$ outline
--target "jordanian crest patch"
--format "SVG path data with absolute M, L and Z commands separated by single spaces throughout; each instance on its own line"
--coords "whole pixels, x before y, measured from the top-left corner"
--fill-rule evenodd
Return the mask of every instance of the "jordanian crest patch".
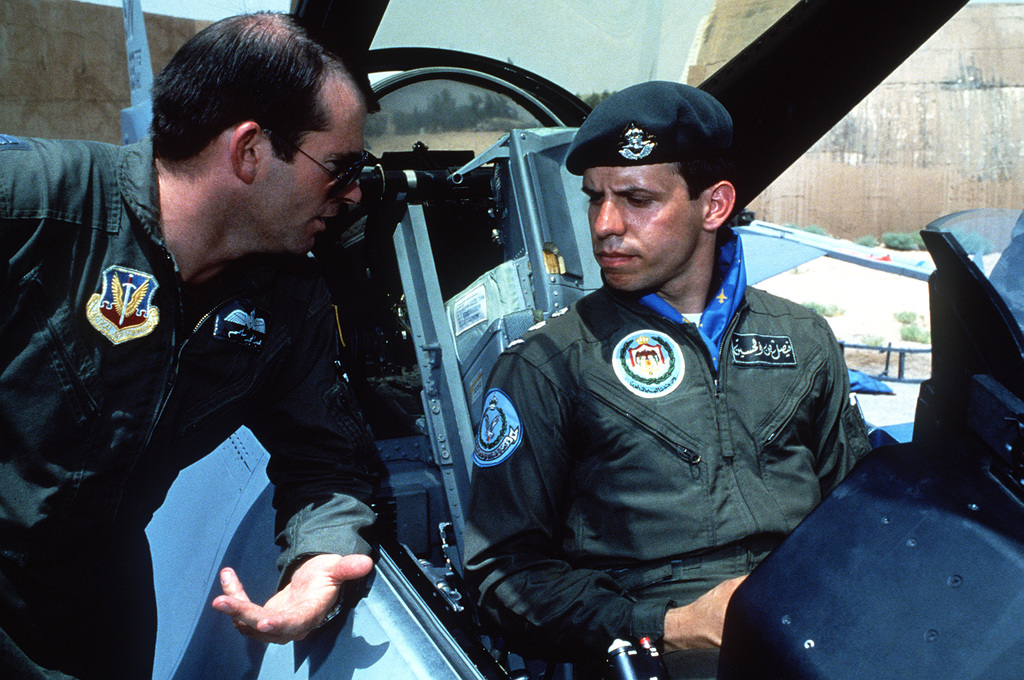
M 91 325 L 114 344 L 118 344 L 149 335 L 159 322 L 159 310 L 152 302 L 158 285 L 153 275 L 119 266 L 111 266 L 102 273 L 102 292 L 92 295 L 87 305 L 86 314 Z
M 794 347 L 790 338 L 786 336 L 778 336 L 755 334 L 737 334 L 733 336 L 731 350 L 733 363 L 740 366 L 766 366 L 793 367 L 797 365 Z
M 266 335 L 269 313 L 252 305 L 249 301 L 240 300 L 231 303 L 222 308 L 215 318 L 214 323 L 213 336 L 218 339 L 231 341 L 256 350 L 260 349 Z
M 662 333 L 651 330 L 643 330 L 628 335 L 620 341 L 613 352 L 612 361 L 613 370 L 618 378 L 632 393 L 645 398 L 654 398 L 664 396 L 675 390 L 682 381 L 685 367 L 681 349 L 673 339 Z
M 474 462 L 481 467 L 487 467 L 499 464 L 512 455 L 522 441 L 522 429 L 519 415 L 508 396 L 498 389 L 492 389 L 485 395 L 483 412 L 474 452 Z

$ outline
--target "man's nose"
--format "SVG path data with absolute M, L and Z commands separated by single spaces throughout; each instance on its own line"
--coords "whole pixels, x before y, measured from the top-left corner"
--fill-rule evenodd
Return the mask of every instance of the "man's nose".
M 357 182 L 354 182 L 348 186 L 336 195 L 328 199 L 323 216 L 328 218 L 336 216 L 340 211 L 341 204 L 357 204 L 361 199 L 362 195 Z
M 603 239 L 615 235 L 621 235 L 624 231 L 624 224 L 621 214 L 612 201 L 602 201 L 599 205 L 591 207 L 591 228 L 595 237 Z
M 356 204 L 361 201 L 362 195 L 358 181 L 354 181 L 330 200 L 336 211 L 340 204 Z

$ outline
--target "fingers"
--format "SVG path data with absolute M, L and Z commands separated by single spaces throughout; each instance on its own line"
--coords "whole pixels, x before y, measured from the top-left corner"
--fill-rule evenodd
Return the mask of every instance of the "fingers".
M 220 580 L 222 589 L 225 595 L 232 598 L 246 602 L 250 601 L 241 583 L 233 569 L 229 567 L 226 567 L 220 571 Z
M 726 603 L 737 588 L 747 577 L 746 575 L 727 580 L 717 585 L 712 591 L 717 591 L 716 595 L 726 598 Z
M 221 586 L 225 594 L 214 599 L 212 603 L 213 608 L 231 618 L 236 629 L 243 634 L 263 642 L 283 644 L 291 641 L 305 638 L 323 619 L 329 608 L 324 600 L 332 602 L 337 598 L 338 585 L 325 584 L 329 591 L 317 596 L 301 591 L 297 594 L 290 585 L 278 593 L 264 606 L 252 603 L 233 569 L 225 568 L 220 573 Z M 354 565 L 344 565 L 337 570 L 339 574 L 347 575 L 364 571 L 361 561 L 356 561 Z
M 318 625 L 323 618 L 315 608 L 303 605 L 299 605 L 285 611 L 273 611 L 265 610 L 265 616 L 259 620 L 251 630 L 238 629 L 243 633 L 262 641 L 280 644 L 303 639 Z
M 216 597 L 212 604 L 215 609 L 231 617 L 236 628 L 243 634 L 265 642 L 283 643 L 304 638 L 322 622 L 337 601 L 343 583 L 365 577 L 373 568 L 373 559 L 364 555 L 336 555 L 324 554 L 311 557 L 298 567 L 287 585 L 262 606 L 251 602 L 235 572 L 227 567 L 219 574 L 224 595 Z
M 216 610 L 231 617 L 239 630 L 250 629 L 254 631 L 258 630 L 259 624 L 265 620 L 267 612 L 261 607 L 251 602 L 245 590 L 233 569 L 225 568 L 220 571 L 220 581 L 224 595 L 215 598 L 212 605 Z
M 285 610 L 277 610 L 270 607 L 271 603 L 266 607 L 253 606 L 233 619 L 236 629 L 243 634 L 263 642 L 281 644 L 303 639 L 323 621 L 324 613 L 317 603 L 302 603 L 296 604 Z
M 278 613 L 269 611 L 253 603 L 225 596 L 220 596 L 213 601 L 213 607 L 218 611 L 230 617 L 236 629 L 243 634 L 265 642 L 286 642 L 297 638 L 292 636 L 287 625 L 282 621 L 283 617 Z
M 373 561 L 369 556 L 358 554 L 353 554 L 342 557 L 336 564 L 332 570 L 332 574 L 335 579 L 339 581 L 347 581 L 361 578 L 369 574 L 373 567 Z
M 689 605 L 668 610 L 665 620 L 664 644 L 667 650 L 695 649 L 720 647 L 727 607 L 734 592 L 747 576 L 741 576 L 720 583 Z
M 328 586 L 333 588 L 341 586 L 344 582 L 354 580 L 365 576 L 372 570 L 373 562 L 369 556 L 356 554 L 343 556 L 332 554 L 322 554 L 311 557 L 301 564 L 294 572 L 290 581 L 293 590 L 303 590 Z

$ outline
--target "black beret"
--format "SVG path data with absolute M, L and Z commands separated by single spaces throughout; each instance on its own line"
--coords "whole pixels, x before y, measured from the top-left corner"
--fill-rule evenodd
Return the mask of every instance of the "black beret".
M 587 168 L 603 166 L 629 166 L 681 161 L 719 156 L 731 147 L 732 139 L 732 118 L 721 103 L 709 94 L 691 86 L 665 81 L 651 81 L 629 87 L 612 95 L 598 105 L 583 122 L 572 142 L 566 160 L 567 170 L 580 176 Z

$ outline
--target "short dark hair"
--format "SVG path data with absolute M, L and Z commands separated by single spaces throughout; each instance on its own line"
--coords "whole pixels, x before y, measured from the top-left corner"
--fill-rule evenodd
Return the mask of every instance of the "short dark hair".
M 226 18 L 210 25 L 187 41 L 155 79 L 153 90 L 153 115 L 151 131 L 155 156 L 169 160 L 183 160 L 195 156 L 223 131 L 240 122 L 252 120 L 273 131 L 291 145 L 273 141 L 275 154 L 289 161 L 306 132 L 328 129 L 329 114 L 321 98 L 322 86 L 329 74 L 336 73 L 348 79 L 366 104 L 370 96 L 358 84 L 343 61 L 314 40 L 290 15 L 264 12 Z
M 734 164 L 727 158 L 722 156 L 705 159 L 698 159 L 674 162 L 674 166 L 686 183 L 690 200 L 695 200 L 707 189 L 719 181 L 728 181 L 734 184 Z

